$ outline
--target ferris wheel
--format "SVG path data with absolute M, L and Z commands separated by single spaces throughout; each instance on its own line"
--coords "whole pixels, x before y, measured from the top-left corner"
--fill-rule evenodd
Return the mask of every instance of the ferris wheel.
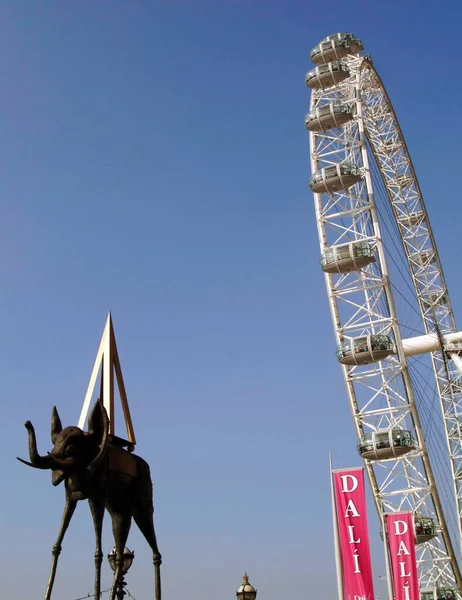
M 309 182 L 313 194 L 321 254 L 320 265 L 324 273 L 337 346 L 337 358 L 341 366 L 358 439 L 358 451 L 364 461 L 378 513 L 412 510 L 414 515 L 417 561 L 422 599 L 446 600 L 461 596 L 462 586 L 460 559 L 462 531 L 462 333 L 457 330 L 439 257 L 425 205 L 408 150 L 390 100 L 369 56 L 360 54 L 363 49 L 362 41 L 347 32 L 326 37 L 311 51 L 310 58 L 317 65 L 306 74 L 305 81 L 311 92 L 310 110 L 305 119 L 310 139 L 311 178 Z M 429 385 L 438 403 L 441 435 L 444 439 L 444 462 L 449 473 L 450 497 L 445 501 L 429 455 L 431 418 L 424 421 Z M 423 386 L 418 380 L 418 370 L 427 361 L 433 377 Z M 403 306 L 412 311 L 415 327 L 406 329 Z

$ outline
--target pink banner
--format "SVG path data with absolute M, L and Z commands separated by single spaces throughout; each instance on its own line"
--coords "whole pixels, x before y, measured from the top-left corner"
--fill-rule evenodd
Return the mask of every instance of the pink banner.
M 364 475 L 363 469 L 333 470 L 333 485 L 337 519 L 338 537 L 343 585 L 343 600 L 374 600 L 373 582 L 370 553 L 365 496 Z
M 388 546 L 392 576 L 395 600 L 419 600 L 420 596 L 418 576 L 416 560 L 413 516 L 411 512 L 401 513 L 385 514 L 385 523 L 388 536 Z

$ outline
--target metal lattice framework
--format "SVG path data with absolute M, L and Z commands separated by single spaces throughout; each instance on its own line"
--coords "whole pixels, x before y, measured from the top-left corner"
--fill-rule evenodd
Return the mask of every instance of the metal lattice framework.
M 433 349 L 431 357 L 441 404 L 454 489 L 460 540 L 462 509 L 462 448 L 461 441 L 462 389 L 456 360 L 462 334 L 453 335 L 449 346 L 447 335 L 457 332 L 445 282 L 424 202 L 404 139 L 390 101 L 369 57 L 359 55 L 363 44 L 350 34 L 337 34 L 322 41 L 310 54 L 318 65 L 306 75 L 306 84 L 312 88 L 310 110 L 305 123 L 310 132 L 311 181 L 322 257 L 330 257 L 334 268 L 324 270 L 328 296 L 340 358 L 350 357 L 341 365 L 359 440 L 371 432 L 400 430 L 409 431 L 417 443 L 409 453 L 380 460 L 365 460 L 365 466 L 379 513 L 408 510 L 437 524 L 438 534 L 416 546 L 421 591 L 443 588 L 462 589 L 462 578 L 429 459 L 419 415 L 419 401 L 414 391 L 406 356 Z M 422 315 L 424 338 L 416 338 L 417 351 L 412 351 L 412 340 L 403 340 L 393 297 L 373 189 L 370 160 L 377 164 L 395 218 Z M 339 257 L 346 258 L 347 267 L 340 267 Z M 371 256 L 361 261 L 362 252 Z

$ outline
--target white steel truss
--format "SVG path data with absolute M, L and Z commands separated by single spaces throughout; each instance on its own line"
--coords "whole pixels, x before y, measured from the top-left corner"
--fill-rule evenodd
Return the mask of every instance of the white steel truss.
M 389 100 L 369 58 L 355 54 L 344 57 L 328 69 L 321 65 L 306 83 L 312 87 L 310 113 L 315 124 L 310 129 L 311 186 L 313 190 L 318 231 L 322 256 L 334 248 L 365 242 L 373 253 L 373 260 L 351 271 L 325 274 L 325 278 L 337 345 L 365 336 L 385 335 L 392 341 L 394 351 L 381 360 L 367 364 L 341 365 L 359 439 L 371 432 L 397 429 L 409 431 L 417 442 L 414 449 L 401 457 L 382 460 L 365 460 L 365 466 L 379 513 L 408 510 L 419 516 L 431 518 L 437 524 L 438 535 L 418 545 L 416 549 L 421 590 L 440 588 L 462 589 L 462 580 L 428 455 L 398 323 L 374 197 L 368 150 L 372 151 L 379 167 L 397 220 L 418 295 L 426 332 L 441 335 L 456 331 L 448 296 L 429 222 L 405 143 Z M 431 353 L 444 415 L 453 475 L 456 482 L 459 516 L 461 493 L 458 482 L 462 476 L 462 455 L 459 416 L 462 412 L 461 385 L 455 385 L 457 371 L 443 351 Z M 329 126 L 323 129 L 320 116 L 328 113 L 333 116 Z M 329 176 L 337 175 L 337 185 L 329 184 Z M 338 114 L 348 115 L 339 123 Z M 341 73 L 349 75 L 341 81 Z

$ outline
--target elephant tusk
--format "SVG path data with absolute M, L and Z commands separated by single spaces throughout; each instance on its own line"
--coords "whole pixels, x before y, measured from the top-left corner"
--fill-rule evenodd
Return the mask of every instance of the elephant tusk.
M 19 461 L 24 464 L 31 467 L 38 468 L 36 467 L 32 464 L 32 463 L 22 459 L 18 457 L 16 457 L 18 461 Z
M 75 459 L 71 457 L 72 458 L 64 458 L 66 459 L 56 457 L 49 452 L 47 453 L 50 459 L 57 465 L 62 466 L 60 467 L 73 466 L 75 463 Z

